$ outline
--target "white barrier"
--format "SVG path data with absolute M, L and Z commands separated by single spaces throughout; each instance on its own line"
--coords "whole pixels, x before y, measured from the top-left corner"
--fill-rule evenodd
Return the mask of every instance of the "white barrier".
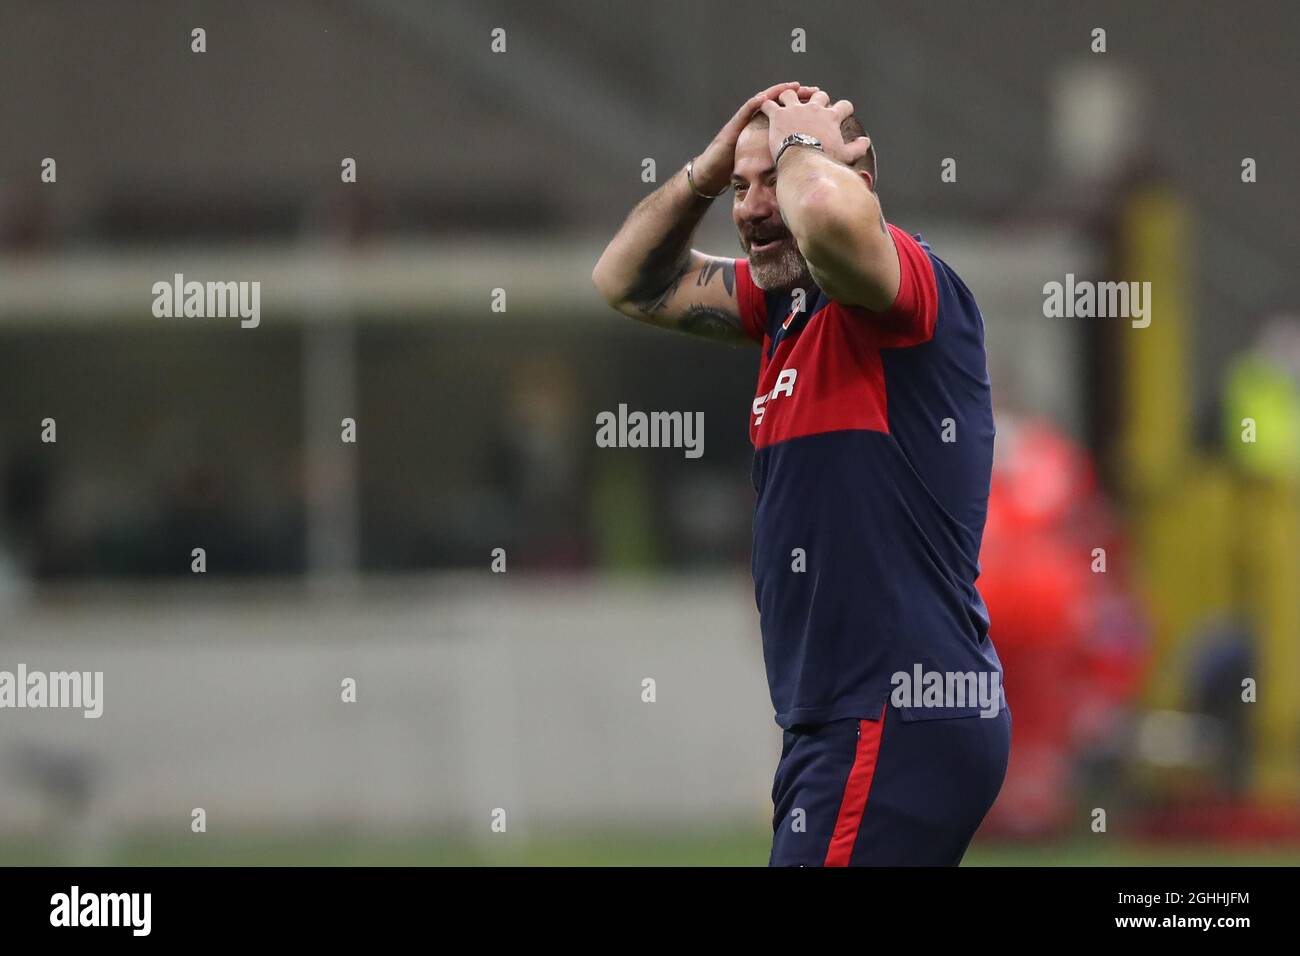
M 98 597 L 72 594 L 6 614 L 0 669 L 104 671 L 103 716 L 87 720 L 79 710 L 0 709 L 0 832 L 62 825 L 60 814 L 91 816 L 103 827 L 160 826 L 188 834 L 193 808 L 206 810 L 209 831 L 222 825 L 456 826 L 487 834 L 493 809 L 506 809 L 511 830 L 546 827 L 757 821 L 770 812 L 769 791 L 780 739 L 768 702 L 751 587 L 742 575 L 602 584 L 484 574 L 477 577 L 387 580 L 351 599 L 308 597 L 301 588 L 156 587 Z M 356 703 L 343 702 L 342 681 L 357 680 Z M 642 702 L 645 678 L 655 680 L 655 702 Z

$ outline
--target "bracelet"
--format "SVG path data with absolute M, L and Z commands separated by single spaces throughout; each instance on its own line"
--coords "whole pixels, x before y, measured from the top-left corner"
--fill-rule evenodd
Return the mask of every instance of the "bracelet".
M 717 194 L 711 195 L 703 193 L 696 185 L 693 178 L 693 159 L 687 161 L 685 168 L 688 182 L 694 192 L 702 198 L 711 200 L 717 198 L 726 192 L 726 188 Z

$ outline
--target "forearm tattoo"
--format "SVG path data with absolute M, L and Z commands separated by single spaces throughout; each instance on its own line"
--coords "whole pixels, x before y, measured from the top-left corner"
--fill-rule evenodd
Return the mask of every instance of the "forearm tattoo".
M 729 259 L 708 259 L 698 268 L 693 268 L 690 244 L 699 216 L 687 215 L 675 224 L 645 256 L 628 291 L 627 300 L 657 324 L 693 334 L 728 342 L 748 341 L 735 310 L 702 303 L 691 303 L 683 308 L 677 298 L 684 280 L 694 272 L 696 289 L 706 287 L 719 275 L 728 296 L 734 296 L 736 291 L 735 263 Z
M 728 259 L 710 260 L 700 271 L 697 286 L 706 286 L 714 275 L 721 272 L 725 289 L 729 295 L 734 295 L 735 285 L 735 269 L 734 262 Z
M 675 291 L 683 276 L 689 271 L 690 257 L 690 242 L 699 218 L 688 217 L 673 226 L 650 251 L 640 265 L 636 277 L 628 294 L 628 300 L 648 312 L 663 308 Z
M 734 295 L 735 285 L 735 264 L 729 260 L 709 260 L 699 269 L 695 285 L 699 287 L 707 286 L 714 276 L 720 273 L 725 289 L 729 295 Z M 665 289 L 659 295 L 641 304 L 645 311 L 652 313 L 664 309 L 678 291 L 682 281 L 691 270 L 688 263 L 679 269 Z
M 719 308 L 696 303 L 688 307 L 678 326 L 680 331 L 721 341 L 733 343 L 747 339 L 741 326 L 739 317 Z
M 645 312 L 653 313 L 664 309 L 675 295 L 683 279 L 689 270 L 689 263 L 683 263 L 677 269 L 666 287 L 656 295 L 640 299 L 633 299 Z

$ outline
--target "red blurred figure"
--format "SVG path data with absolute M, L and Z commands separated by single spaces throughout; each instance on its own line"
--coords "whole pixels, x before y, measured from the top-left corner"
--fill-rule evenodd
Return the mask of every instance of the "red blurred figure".
M 1123 540 L 1097 487 L 1094 468 L 1086 452 L 1050 423 L 1040 419 L 1018 421 L 1001 416 L 978 585 L 990 612 L 991 630 L 1005 669 L 1005 688 L 1014 721 L 1011 761 L 1000 798 L 986 820 L 986 831 L 1035 837 L 1059 832 L 1071 815 L 1078 757 L 1113 742 L 1127 707 L 1139 688 L 1146 661 L 1145 637 L 1137 607 L 1123 582 Z

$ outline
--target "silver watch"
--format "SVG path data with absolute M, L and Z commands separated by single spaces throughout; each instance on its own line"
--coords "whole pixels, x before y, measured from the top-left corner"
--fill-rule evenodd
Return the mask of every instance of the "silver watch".
M 782 155 L 789 146 L 797 145 L 810 147 L 824 152 L 823 145 L 818 139 L 809 135 L 800 133 L 795 133 L 786 137 L 780 144 L 773 163 L 774 169 L 779 163 Z

